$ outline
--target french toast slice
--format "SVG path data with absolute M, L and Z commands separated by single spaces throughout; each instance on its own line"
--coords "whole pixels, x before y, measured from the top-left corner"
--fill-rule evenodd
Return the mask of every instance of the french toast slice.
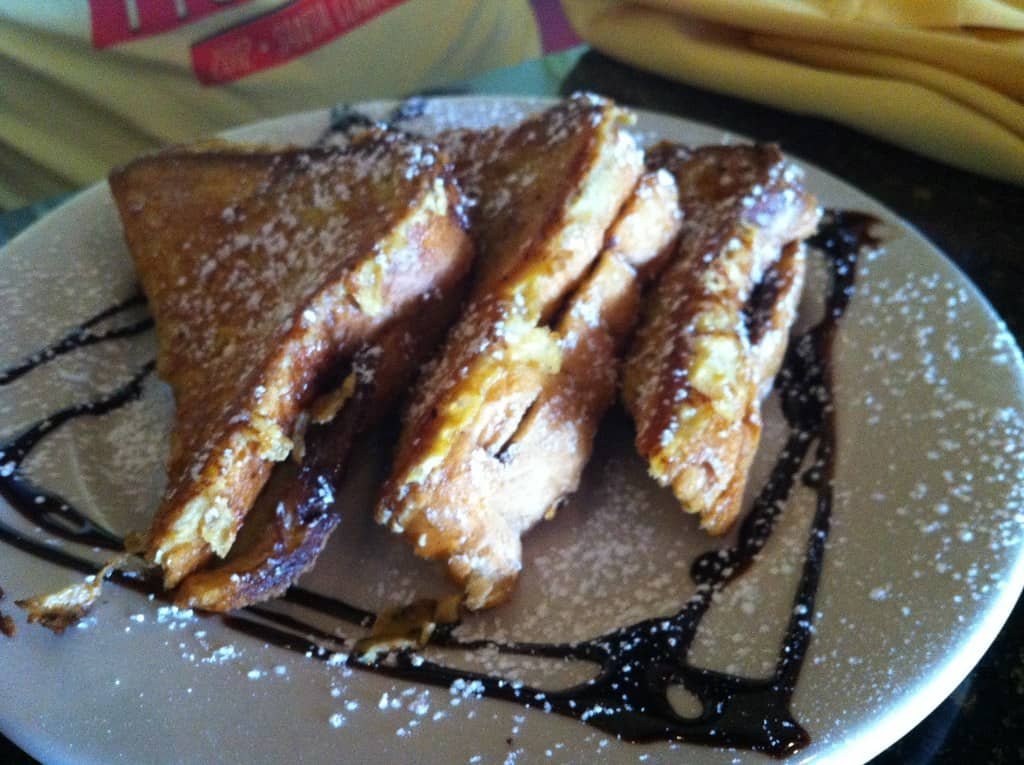
M 344 500 L 338 494 L 338 487 L 345 474 L 356 440 L 388 414 L 406 391 L 423 363 L 427 361 L 456 317 L 464 291 L 466 274 L 449 269 L 413 309 L 394 321 L 356 352 L 340 385 L 318 397 L 308 409 L 306 427 L 299 426 L 292 458 L 275 466 L 269 480 L 244 523 L 228 556 L 222 563 L 193 572 L 180 583 L 174 594 L 178 606 L 221 612 L 237 609 L 280 596 L 314 564 L 345 511 Z
M 436 147 L 383 131 L 370 131 L 343 148 L 283 149 L 216 144 L 168 151 L 141 159 L 111 174 L 110 181 L 130 251 L 157 325 L 159 375 L 172 386 L 177 408 L 170 449 L 167 487 L 149 533 L 146 556 L 161 566 L 168 589 L 215 555 L 224 556 L 274 464 L 289 456 L 295 419 L 316 393 L 322 377 L 433 288 L 440 275 L 466 269 L 472 250 L 457 213 L 462 200 Z
M 605 248 L 580 286 L 569 296 L 552 330 L 561 354 L 561 365 L 534 380 L 524 392 L 525 408 L 498 391 L 485 406 L 497 418 L 506 418 L 494 439 L 462 439 L 459 456 L 446 462 L 443 481 L 426 482 L 419 497 L 433 510 L 415 515 L 408 521 L 407 534 L 417 540 L 417 552 L 428 558 L 444 557 L 454 578 L 465 585 L 467 606 L 475 609 L 495 606 L 509 597 L 521 570 L 521 536 L 542 519 L 552 519 L 560 505 L 577 487 L 592 450 L 597 427 L 615 397 L 622 350 L 639 314 L 642 287 L 659 268 L 679 226 L 675 183 L 668 173 L 645 175 L 609 230 Z
M 801 187 L 799 170 L 786 162 L 776 146 L 714 146 L 693 150 L 664 143 L 648 153 L 649 160 L 671 170 L 679 186 L 683 223 L 676 252 L 655 286 L 624 367 L 623 399 L 635 422 L 637 451 L 647 460 L 652 478 L 672 489 L 685 511 L 700 515 L 701 526 L 712 534 L 724 534 L 739 515 L 747 474 L 761 434 L 760 407 L 781 362 L 804 279 L 804 255 L 800 242 L 815 231 L 820 213 L 815 199 Z
M 478 273 L 472 304 L 449 337 L 444 352 L 421 381 L 407 414 L 392 473 L 378 505 L 378 519 L 409 538 L 419 556 L 444 560 L 452 577 L 466 590 L 466 605 L 473 610 L 496 605 L 508 596 L 521 568 L 521 535 L 575 488 L 590 451 L 596 425 L 615 392 L 613 355 L 628 320 L 636 265 L 651 259 L 675 227 L 674 185 L 666 176 L 652 176 L 635 185 L 641 169 L 640 153 L 617 125 L 619 119 L 604 102 L 578 99 L 519 126 L 520 135 L 536 136 L 543 130 L 572 146 L 585 134 L 604 124 L 619 134 L 602 139 L 607 160 L 587 160 L 592 169 L 579 191 L 565 185 L 563 176 L 582 161 L 559 151 L 555 161 L 543 150 L 518 163 L 509 147 L 517 138 L 494 132 L 458 137 L 463 146 L 452 150 L 460 182 L 470 198 L 470 231 L 478 246 Z M 520 197 L 534 205 L 541 195 L 547 201 L 524 215 Z M 610 252 L 619 243 L 637 262 Z M 566 125 L 563 116 L 575 112 L 583 116 Z M 618 215 L 612 236 L 604 248 L 606 232 Z M 635 217 L 645 217 L 648 225 L 628 226 Z M 570 211 L 552 214 L 552 203 Z

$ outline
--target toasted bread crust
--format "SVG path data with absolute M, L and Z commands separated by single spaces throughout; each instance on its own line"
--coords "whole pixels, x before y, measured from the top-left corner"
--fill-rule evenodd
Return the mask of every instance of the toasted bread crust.
M 225 555 L 274 462 L 288 456 L 293 423 L 316 389 L 318 379 L 431 287 L 431 278 L 448 263 L 463 257 L 465 237 L 454 211 L 460 199 L 436 149 L 390 134 L 372 133 L 343 149 L 298 149 L 228 148 L 173 150 L 140 160 L 112 174 L 110 181 L 133 258 L 156 321 L 159 342 L 158 371 L 174 390 L 177 412 L 168 467 L 168 486 L 150 533 L 147 556 L 163 567 L 168 588 L 215 554 Z
M 702 526 L 711 533 L 724 533 L 739 513 L 746 476 L 760 436 L 760 402 L 780 364 L 803 279 L 804 263 L 800 247 L 789 246 L 814 232 L 819 215 L 815 200 L 801 188 L 798 176 L 774 146 L 705 147 L 693 151 L 665 144 L 649 153 L 649 161 L 666 165 L 677 177 L 684 219 L 677 252 L 657 283 L 625 365 L 623 398 L 637 425 L 636 449 L 648 460 L 652 476 L 663 485 L 670 485 L 686 511 L 700 514 Z M 768 273 L 778 282 L 754 337 L 744 312 L 749 299 Z

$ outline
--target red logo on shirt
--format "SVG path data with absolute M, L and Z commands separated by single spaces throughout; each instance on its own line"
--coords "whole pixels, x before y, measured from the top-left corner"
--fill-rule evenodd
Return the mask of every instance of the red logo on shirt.
M 241 5 L 251 0 L 90 0 L 93 46 L 101 49 L 124 42 L 144 38 L 188 24 L 209 15 Z
M 201 83 L 208 85 L 226 83 L 299 57 L 360 26 L 404 0 L 297 0 L 278 10 L 252 19 L 196 43 L 191 48 L 193 69 Z
M 291 0 L 277 9 L 253 16 L 191 45 L 192 66 L 198 80 L 206 86 L 231 82 L 253 73 L 279 65 L 301 56 L 364 24 L 405 0 Z M 243 5 L 251 0 L 90 0 L 93 45 L 100 49 L 170 31 L 210 15 Z

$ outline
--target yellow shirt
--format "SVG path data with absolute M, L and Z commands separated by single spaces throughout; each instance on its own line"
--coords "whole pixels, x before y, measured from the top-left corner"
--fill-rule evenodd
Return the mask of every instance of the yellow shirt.
M 232 126 L 271 116 L 331 105 L 340 101 L 398 96 L 540 55 L 536 25 L 527 0 L 48 0 L 5 0 L 0 6 L 0 209 L 11 208 L 98 180 L 113 166 L 165 143 L 190 141 Z

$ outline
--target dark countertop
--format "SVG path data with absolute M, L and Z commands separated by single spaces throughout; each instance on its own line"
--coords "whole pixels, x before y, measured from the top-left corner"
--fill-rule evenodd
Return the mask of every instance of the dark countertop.
M 913 225 L 945 252 L 971 279 L 989 299 L 1021 345 L 1024 334 L 1024 302 L 1018 296 L 1024 281 L 1024 188 L 990 180 L 921 157 L 829 121 L 800 116 L 683 85 L 627 67 L 597 53 L 573 51 L 480 78 L 454 91 L 542 95 L 591 89 L 628 105 L 661 111 L 700 121 L 760 140 L 778 142 L 787 151 L 821 167 L 875 197 Z M 1007 763 L 1024 762 L 1024 606 L 1018 605 L 994 644 L 964 682 L 924 722 L 874 761 L 880 765 L 966 762 Z M 0 243 L 52 205 L 42 204 L 31 210 L 0 215 Z M 35 762 L 0 735 L 0 762 L 13 765 Z

